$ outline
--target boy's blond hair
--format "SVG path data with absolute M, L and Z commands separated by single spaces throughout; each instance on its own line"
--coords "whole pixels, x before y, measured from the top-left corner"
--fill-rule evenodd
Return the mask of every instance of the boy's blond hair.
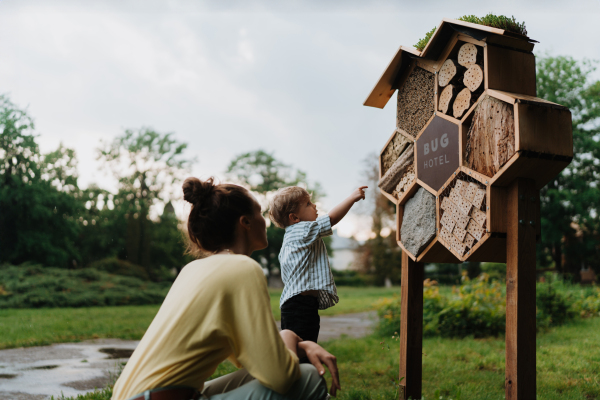
M 311 198 L 311 194 L 308 191 L 301 187 L 295 186 L 280 189 L 276 192 L 270 202 L 269 216 L 272 222 L 277 226 L 281 228 L 284 228 L 290 225 L 289 214 L 297 212 L 300 205 L 304 200 Z

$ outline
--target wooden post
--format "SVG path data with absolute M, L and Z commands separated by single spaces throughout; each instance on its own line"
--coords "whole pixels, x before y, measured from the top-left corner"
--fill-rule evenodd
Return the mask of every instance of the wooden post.
M 400 385 L 400 400 L 404 400 L 409 398 L 416 399 L 421 399 L 422 383 L 422 340 L 423 318 L 423 290 L 424 264 L 412 261 L 404 251 L 402 257 L 401 298 L 400 358 L 399 376 L 401 380 Z
M 539 191 L 535 189 L 535 181 L 517 177 L 508 188 L 507 199 L 507 240 L 506 319 L 506 357 L 505 386 L 506 400 L 523 400 L 536 399 L 536 278 L 535 274 L 536 262 L 536 211 L 539 200 Z

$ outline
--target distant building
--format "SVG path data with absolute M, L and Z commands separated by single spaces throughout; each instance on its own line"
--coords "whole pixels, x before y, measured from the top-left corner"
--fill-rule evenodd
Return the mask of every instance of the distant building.
M 333 269 L 340 270 L 352 269 L 352 265 L 355 261 L 355 254 L 358 244 L 354 238 L 347 238 L 339 236 L 337 230 L 333 230 L 332 241 L 331 246 L 333 250 L 333 257 L 330 258 L 330 265 Z

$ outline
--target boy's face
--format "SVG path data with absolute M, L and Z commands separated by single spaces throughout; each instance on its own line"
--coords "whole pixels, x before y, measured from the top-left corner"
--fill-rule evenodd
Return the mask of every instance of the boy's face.
M 292 223 L 292 224 L 303 221 L 315 221 L 318 215 L 316 205 L 311 202 L 310 198 L 305 198 L 300 204 L 296 213 L 291 213 L 289 217 Z

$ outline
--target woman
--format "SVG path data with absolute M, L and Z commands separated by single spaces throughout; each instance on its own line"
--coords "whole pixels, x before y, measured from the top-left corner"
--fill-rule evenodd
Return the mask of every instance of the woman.
M 177 277 L 156 316 L 117 381 L 113 391 L 113 400 L 182 400 L 197 399 L 201 396 L 216 400 L 253 399 L 323 399 L 327 397 L 327 389 L 323 377 L 325 363 L 332 375 L 331 395 L 340 389 L 336 359 L 314 342 L 304 341 L 290 330 L 278 332 L 270 308 L 270 301 L 265 279 L 261 266 L 249 257 L 253 251 L 267 247 L 266 226 L 260 206 L 247 190 L 237 185 L 214 183 L 212 178 L 202 181 L 190 177 L 183 184 L 184 199 L 192 204 L 188 222 L 188 233 L 193 246 L 212 255 L 188 264 Z M 243 370 L 206 382 L 218 365 L 227 358 Z M 298 356 L 307 357 L 312 364 L 298 364 Z

